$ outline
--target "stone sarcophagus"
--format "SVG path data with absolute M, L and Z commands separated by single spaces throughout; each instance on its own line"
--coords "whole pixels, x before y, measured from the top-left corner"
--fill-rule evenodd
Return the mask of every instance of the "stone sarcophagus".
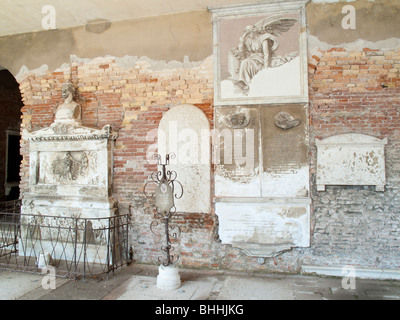
M 30 219 L 37 224 L 38 218 L 54 231 L 57 228 L 65 228 L 57 233 L 58 248 L 54 244 L 54 237 L 43 229 L 34 231 L 41 234 L 34 237 L 28 234 L 29 230 L 21 230 L 22 244 L 26 247 L 33 246 L 34 255 L 47 250 L 53 257 L 62 254 L 64 259 L 73 260 L 76 253 L 76 245 L 86 240 L 83 235 L 91 234 L 90 243 L 97 246 L 92 254 L 89 247 L 84 247 L 87 260 L 99 260 L 104 263 L 107 253 L 106 242 L 107 218 L 112 217 L 117 214 L 117 206 L 112 197 L 113 147 L 114 141 L 117 137 L 117 132 L 113 131 L 109 124 L 100 129 L 96 129 L 82 126 L 80 119 L 80 106 L 72 100 L 72 92 L 71 87 L 67 85 L 63 91 L 64 103 L 58 107 L 54 123 L 49 127 L 33 132 L 23 131 L 23 139 L 29 140 L 29 191 L 24 193 L 21 210 L 23 225 L 30 226 Z M 83 230 L 79 236 L 77 226 L 66 226 L 64 221 L 76 221 L 79 219 L 90 219 L 90 230 Z M 35 247 L 38 243 L 40 237 L 40 248 Z M 105 247 L 99 249 L 100 244 Z M 92 230 L 101 230 L 96 233 Z
M 31 133 L 24 132 L 23 137 L 30 141 L 30 149 L 29 192 L 24 194 L 23 213 L 36 214 L 77 216 L 84 218 L 95 217 L 106 217 L 114 215 L 115 205 L 111 197 L 112 175 L 112 145 L 116 135 L 109 125 L 100 130 L 71 125 L 63 126 L 51 125 L 53 126 Z

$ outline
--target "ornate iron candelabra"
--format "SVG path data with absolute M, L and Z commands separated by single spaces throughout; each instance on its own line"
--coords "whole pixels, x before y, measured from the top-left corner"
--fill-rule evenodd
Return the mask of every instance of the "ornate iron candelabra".
M 155 196 L 156 205 L 156 209 L 154 213 L 154 220 L 150 225 L 150 229 L 154 235 L 161 236 L 159 237 L 165 236 L 165 245 L 163 245 L 161 249 L 166 253 L 165 259 L 159 258 L 159 260 L 165 267 L 174 264 L 179 260 L 179 255 L 170 253 L 173 251 L 172 243 L 177 240 L 181 232 L 179 226 L 172 226 L 170 223 L 170 219 L 176 211 L 174 200 L 174 198 L 178 199 L 183 196 L 183 188 L 180 182 L 176 180 L 177 174 L 175 171 L 167 170 L 165 166 L 169 165 L 169 160 L 175 158 L 175 154 L 171 153 L 166 155 L 166 160 L 163 164 L 161 160 L 161 155 L 155 155 L 159 165 L 161 166 L 161 171 L 154 172 L 151 176 L 151 180 L 145 184 L 144 191 L 146 197 Z M 154 194 L 150 195 L 146 193 L 146 187 L 151 183 L 155 183 L 157 186 Z M 156 232 L 157 227 L 163 223 L 164 225 L 163 231 L 159 233 Z M 177 183 L 181 190 L 180 194 L 175 193 L 176 187 Z

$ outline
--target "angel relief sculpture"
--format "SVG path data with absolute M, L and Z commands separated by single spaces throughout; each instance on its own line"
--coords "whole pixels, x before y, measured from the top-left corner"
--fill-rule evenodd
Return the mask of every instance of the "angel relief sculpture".
M 247 26 L 239 40 L 238 46 L 232 48 L 228 55 L 228 70 L 231 75 L 230 79 L 234 84 L 237 91 L 247 96 L 250 88 L 250 84 L 254 76 L 263 69 L 268 68 L 273 68 L 278 67 L 292 60 L 298 56 L 298 52 L 293 52 L 280 57 L 275 54 L 279 44 L 278 38 L 285 32 L 287 32 L 298 20 L 294 18 L 282 18 L 282 16 L 272 16 L 261 20 L 255 24 Z

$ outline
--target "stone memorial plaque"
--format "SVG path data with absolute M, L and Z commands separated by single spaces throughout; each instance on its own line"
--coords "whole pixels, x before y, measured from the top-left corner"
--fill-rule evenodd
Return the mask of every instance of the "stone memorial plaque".
M 246 104 L 250 105 L 289 102 L 302 102 L 307 101 L 308 90 L 307 83 L 307 48 L 305 14 L 305 5 L 307 0 L 298 0 L 275 3 L 255 4 L 247 6 L 228 7 L 211 9 L 213 16 L 215 85 L 214 105 L 227 105 Z
M 306 142 L 307 132 L 307 123 L 306 106 L 289 105 L 283 106 L 273 106 L 266 108 L 262 108 L 262 137 L 263 165 L 264 171 L 271 172 L 284 172 L 298 169 L 307 164 L 307 146 Z M 277 116 L 284 114 L 291 116 L 294 120 L 280 120 Z
M 161 159 L 165 159 L 166 154 L 172 153 L 176 156 L 170 159 L 170 164 L 167 169 L 176 172 L 178 181 L 183 185 L 184 191 L 182 197 L 175 200 L 175 204 L 177 212 L 208 213 L 211 211 L 210 204 L 210 198 L 211 188 L 210 183 L 211 177 L 210 132 L 209 122 L 203 111 L 195 106 L 189 104 L 173 106 L 169 111 L 164 114 L 160 122 L 158 130 L 158 152 L 161 156 Z M 176 191 L 179 195 L 180 190 Z
M 382 140 L 367 135 L 359 134 L 344 134 L 334 136 L 321 140 L 316 139 L 317 153 L 317 171 L 316 182 L 318 191 L 325 191 L 325 185 L 375 185 L 377 191 L 384 191 L 384 187 L 386 183 L 385 174 L 385 162 L 384 147 L 387 143 L 387 138 Z
M 217 108 L 215 112 L 216 123 L 213 138 L 214 163 L 216 164 L 215 175 L 215 190 L 216 196 L 260 196 L 259 159 L 259 111 L 257 107 L 246 107 L 239 106 L 231 107 Z
M 223 244 L 229 244 L 238 249 L 251 256 L 268 257 L 274 256 L 286 250 L 289 250 L 294 247 L 308 247 L 310 242 L 310 219 L 309 200 L 288 200 L 281 201 L 274 200 L 249 203 L 237 202 L 232 201 L 216 203 L 216 211 L 219 221 L 219 236 Z
M 261 109 L 261 118 L 262 154 L 263 164 L 262 187 L 262 196 L 267 197 L 308 197 L 309 191 L 308 138 L 306 105 L 281 105 Z

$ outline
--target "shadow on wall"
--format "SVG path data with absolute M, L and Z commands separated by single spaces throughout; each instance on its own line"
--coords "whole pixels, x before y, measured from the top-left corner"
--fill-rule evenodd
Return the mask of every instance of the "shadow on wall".
M 22 158 L 20 154 L 20 123 L 21 109 L 23 106 L 19 85 L 11 73 L 6 69 L 0 68 L 0 107 L 2 111 L 2 116 L 0 119 L 0 201 L 19 199 L 19 196 L 20 166 Z

